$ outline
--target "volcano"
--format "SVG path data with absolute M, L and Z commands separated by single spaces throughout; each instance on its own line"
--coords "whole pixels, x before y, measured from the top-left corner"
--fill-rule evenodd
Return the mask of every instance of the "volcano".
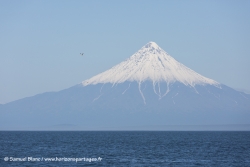
M 238 125 L 250 123 L 250 95 L 233 89 L 201 75 L 177 61 L 161 48 L 154 42 L 149 42 L 138 51 L 126 60 L 108 70 L 103 72 L 72 87 L 58 92 L 49 92 L 11 102 L 0 106 L 0 124 L 3 129 L 29 129 L 30 127 L 43 129 L 50 128 L 66 127 L 82 129 L 96 129 L 102 130 L 115 129 L 119 130 L 122 127 L 128 131 L 132 127 L 145 127 L 162 127 L 175 125 L 180 126 L 195 125 L 195 126 L 218 125 Z

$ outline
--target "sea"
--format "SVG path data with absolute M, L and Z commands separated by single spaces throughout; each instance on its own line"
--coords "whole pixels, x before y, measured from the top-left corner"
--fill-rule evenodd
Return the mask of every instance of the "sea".
M 161 167 L 168 166 L 192 167 L 197 166 L 226 167 L 250 167 L 250 131 L 0 131 L 0 167 L 17 166 L 83 166 L 92 166 L 96 167 L 103 166 L 111 167 L 113 166 L 122 167 L 130 166 L 140 167 L 157 166 Z

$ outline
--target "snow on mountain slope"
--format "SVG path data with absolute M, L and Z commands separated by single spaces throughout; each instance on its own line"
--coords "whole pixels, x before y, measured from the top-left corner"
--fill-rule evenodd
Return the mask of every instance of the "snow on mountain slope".
M 138 51 L 125 61 L 124 61 L 108 70 L 82 82 L 83 85 L 86 86 L 91 84 L 106 83 L 110 83 L 115 84 L 122 83 L 126 81 L 135 81 L 139 83 L 143 82 L 147 80 L 151 81 L 155 84 L 161 82 L 172 83 L 176 82 L 180 82 L 186 85 L 194 87 L 196 85 L 206 85 L 206 84 L 218 86 L 219 83 L 211 79 L 205 77 L 199 74 L 187 67 L 177 61 L 162 49 L 154 42 L 150 42 L 144 46 Z

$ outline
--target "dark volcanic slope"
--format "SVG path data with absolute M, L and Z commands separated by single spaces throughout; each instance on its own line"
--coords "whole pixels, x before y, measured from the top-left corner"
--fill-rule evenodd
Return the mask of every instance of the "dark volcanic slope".
M 6 126 L 20 123 L 20 126 L 29 125 L 43 126 L 48 125 L 63 124 L 68 123 L 89 126 L 105 126 L 154 125 L 175 124 L 179 125 L 188 124 L 245 124 L 249 123 L 250 104 L 249 95 L 236 91 L 224 85 L 219 88 L 211 85 L 203 86 L 190 87 L 177 83 L 168 86 L 161 85 L 161 91 L 165 92 L 169 89 L 168 93 L 164 96 L 160 98 L 154 91 L 151 81 L 141 83 L 142 92 L 139 91 L 137 82 L 127 82 L 115 85 L 109 84 L 101 84 L 84 86 L 79 85 L 57 92 L 50 92 L 19 100 L 3 105 L 1 112 L 1 123 Z

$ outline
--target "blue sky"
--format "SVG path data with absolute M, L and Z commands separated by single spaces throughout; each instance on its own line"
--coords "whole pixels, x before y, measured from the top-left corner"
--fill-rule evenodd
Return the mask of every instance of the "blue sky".
M 25 97 L 49 91 L 58 91 L 76 85 L 82 81 L 108 69 L 126 59 L 150 41 L 154 41 L 162 48 L 178 61 L 199 73 L 231 87 L 250 90 L 250 0 L 232 1 L 228 0 L 190 1 L 179 0 L 175 1 L 159 0 L 139 0 L 135 1 L 129 0 L 112 1 L 92 0 L 87 1 L 39 0 L 35 1 L 3 0 L 0 3 L 0 80 L 0 103 L 2 104 Z M 80 57 L 81 52 L 86 54 Z

